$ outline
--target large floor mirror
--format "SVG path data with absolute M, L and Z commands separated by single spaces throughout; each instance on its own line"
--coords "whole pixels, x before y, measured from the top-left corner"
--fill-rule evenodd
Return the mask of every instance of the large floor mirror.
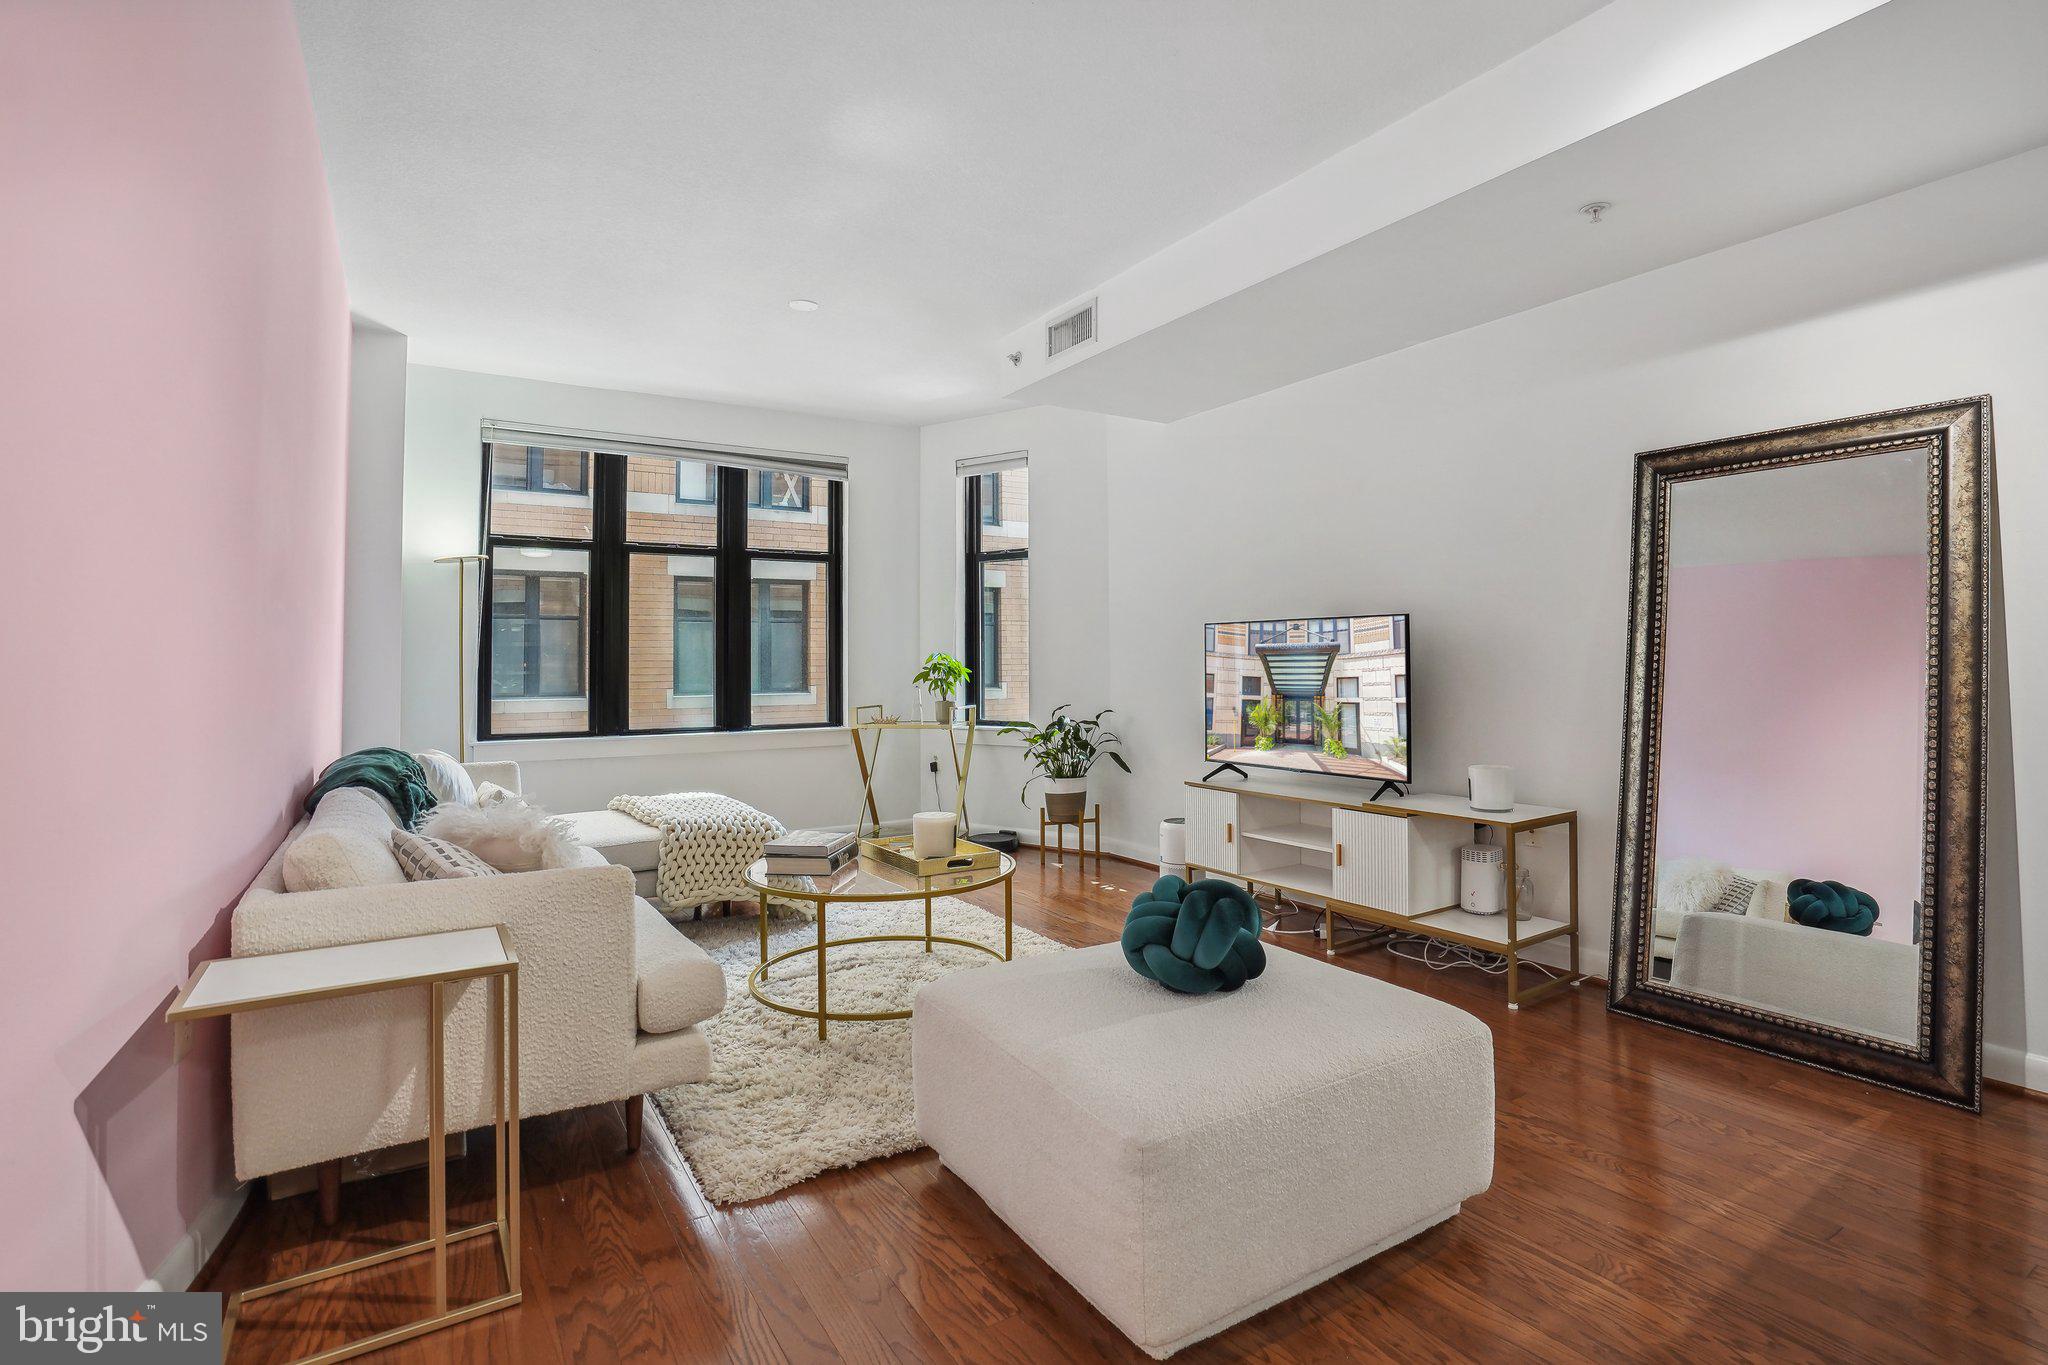
M 1989 507 L 1992 465 L 1990 400 L 1982 397 L 1642 454 L 1637 461 L 1628 689 L 1609 1008 L 1977 1110 L 1981 1103 L 1981 974 Z

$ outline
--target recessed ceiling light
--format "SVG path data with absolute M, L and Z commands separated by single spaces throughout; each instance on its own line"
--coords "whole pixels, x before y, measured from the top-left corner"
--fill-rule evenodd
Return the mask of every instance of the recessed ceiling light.
M 817 301 L 804 298 L 790 299 L 788 306 L 791 310 L 805 313 L 817 311 L 821 306 Z

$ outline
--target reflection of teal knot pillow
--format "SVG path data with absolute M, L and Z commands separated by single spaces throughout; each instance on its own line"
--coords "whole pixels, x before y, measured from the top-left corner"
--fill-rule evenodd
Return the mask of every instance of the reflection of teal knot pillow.
M 1878 916 L 1878 907 L 1873 898 L 1866 893 L 1838 882 L 1795 879 L 1788 884 L 1789 912 L 1794 922 L 1816 928 L 1864 936 L 1870 935 Z
M 1204 879 L 1190 886 L 1180 878 L 1167 875 L 1138 897 L 1129 913 L 1121 935 L 1122 951 L 1135 971 L 1180 993 L 1195 994 L 1235 990 L 1264 971 L 1265 957 L 1259 938 L 1261 919 L 1256 903 L 1243 887 L 1217 879 Z

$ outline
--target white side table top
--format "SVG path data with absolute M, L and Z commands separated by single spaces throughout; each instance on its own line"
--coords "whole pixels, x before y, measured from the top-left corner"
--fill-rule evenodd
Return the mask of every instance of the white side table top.
M 166 1020 L 175 1024 L 252 1009 L 503 972 L 518 962 L 502 926 L 490 926 L 280 953 L 210 960 L 197 968 L 166 1013 Z

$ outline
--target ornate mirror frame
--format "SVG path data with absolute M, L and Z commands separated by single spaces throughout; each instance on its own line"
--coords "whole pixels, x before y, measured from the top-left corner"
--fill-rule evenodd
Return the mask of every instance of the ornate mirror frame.
M 1611 1011 L 1697 1033 L 1976 1111 L 1981 1109 L 1982 937 L 1986 779 L 1986 686 L 1992 426 L 1987 395 L 1639 454 L 1636 463 L 1628 662 L 1608 1004 Z M 1675 486 L 1696 479 L 1908 449 L 1928 452 L 1930 693 L 1922 863 L 1924 902 L 1918 1044 L 1898 1044 L 1693 993 L 1653 979 L 1651 918 L 1663 685 L 1670 501 Z

